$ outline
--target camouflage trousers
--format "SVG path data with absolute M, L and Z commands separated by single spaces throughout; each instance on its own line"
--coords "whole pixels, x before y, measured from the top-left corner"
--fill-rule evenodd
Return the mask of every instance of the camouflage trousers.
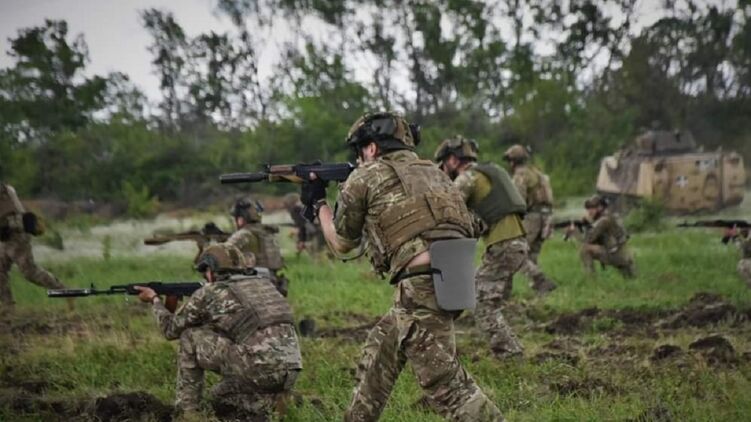
M 746 258 L 740 260 L 737 266 L 738 273 L 745 282 L 750 289 L 751 287 L 751 258 Z
M 399 375 L 409 360 L 419 384 L 433 409 L 446 419 L 457 421 L 502 421 L 503 417 L 497 407 L 483 392 L 457 359 L 453 323 L 458 313 L 440 310 L 436 303 L 432 279 L 426 275 L 403 279 L 397 287 L 394 305 L 369 333 L 356 372 L 356 385 L 351 402 L 345 414 L 345 421 L 373 421 L 378 420 Z
M 239 344 L 209 328 L 201 327 L 186 329 L 180 337 L 179 344 L 175 407 L 180 411 L 190 411 L 198 409 L 201 401 L 204 382 L 204 371 L 209 370 L 222 375 L 222 380 L 211 389 L 212 403 L 216 414 L 231 414 L 244 420 L 264 420 L 269 417 L 279 401 L 290 391 L 297 378 L 299 370 L 279 365 L 256 364 L 253 356 L 260 352 L 268 354 L 268 350 L 254 351 L 252 345 Z
M 502 314 L 503 304 L 510 298 L 513 285 L 513 276 L 524 264 L 527 258 L 528 246 L 523 236 L 494 244 L 488 247 L 482 259 L 482 263 L 476 273 L 477 301 L 477 307 L 474 313 L 476 323 L 482 330 L 490 336 L 490 345 L 493 352 L 499 355 L 518 355 L 523 353 L 523 347 Z
M 608 251 L 604 246 L 595 244 L 585 243 L 581 245 L 580 256 L 586 273 L 590 275 L 595 275 L 594 261 L 598 261 L 604 266 L 614 266 L 625 278 L 632 278 L 636 276 L 636 271 L 633 256 L 625 245 L 621 247 L 615 252 Z
M 543 272 L 539 267 L 538 262 L 539 255 L 546 237 L 546 226 L 550 224 L 551 215 L 538 212 L 530 212 L 524 216 L 523 224 L 526 234 L 526 239 L 529 246 L 529 252 L 526 260 L 520 271 L 530 282 L 530 287 L 537 292 L 546 292 L 555 289 L 556 285 Z
M 22 274 L 27 280 L 39 286 L 51 289 L 61 289 L 65 287 L 57 278 L 47 271 L 42 268 L 35 262 L 32 251 L 30 237 L 26 234 L 14 234 L 6 241 L 0 242 L 0 304 L 3 307 L 11 307 L 14 303 L 12 293 L 10 287 L 10 282 L 9 273 L 14 262 Z

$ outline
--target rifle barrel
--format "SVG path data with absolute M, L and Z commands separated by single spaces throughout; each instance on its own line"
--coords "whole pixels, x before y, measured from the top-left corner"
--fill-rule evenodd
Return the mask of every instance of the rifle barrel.
M 229 184 L 250 183 L 267 181 L 269 178 L 269 174 L 262 172 L 256 172 L 254 173 L 236 173 L 222 174 L 219 178 L 221 184 Z

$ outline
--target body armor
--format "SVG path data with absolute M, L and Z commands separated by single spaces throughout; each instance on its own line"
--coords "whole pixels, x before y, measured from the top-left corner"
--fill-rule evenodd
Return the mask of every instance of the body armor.
M 279 324 L 294 324 L 294 319 L 288 304 L 268 278 L 262 277 L 232 276 L 226 281 L 219 281 L 227 284 L 236 300 L 243 305 L 242 309 L 222 320 L 218 325 L 219 330 L 226 333 L 235 343 L 242 343 L 260 329 Z
M 449 180 L 442 176 L 431 161 L 419 160 L 404 162 L 381 160 L 380 162 L 391 168 L 396 174 L 408 198 L 391 206 L 377 218 L 375 224 L 369 226 L 368 238 L 375 249 L 371 256 L 375 268 L 380 271 L 388 270 L 390 257 L 407 241 L 420 237 L 426 240 L 472 237 L 472 217 L 463 201 L 457 200 L 457 193 Z
M 280 249 L 275 237 L 278 232 L 278 228 L 260 224 L 253 224 L 248 226 L 250 230 L 257 238 L 259 243 L 259 247 L 257 251 L 253 251 L 256 259 L 256 266 L 268 268 L 274 271 L 281 269 L 284 265 Z
M 528 207 L 530 211 L 535 211 L 541 208 L 547 208 L 551 207 L 554 201 L 552 188 L 550 182 L 549 177 L 537 169 L 532 167 L 530 167 L 526 170 L 531 174 L 533 183 L 530 184 L 528 195 Z
M 751 258 L 751 235 L 750 235 L 742 242 L 741 246 L 742 256 L 745 260 Z
M 0 183 L 0 236 L 7 238 L 13 233 L 19 233 L 24 231 L 24 226 L 22 217 L 25 212 L 24 208 L 12 186 L 6 184 Z
M 473 168 L 487 177 L 491 183 L 491 190 L 488 195 L 470 206 L 487 225 L 491 226 L 506 216 L 512 214 L 524 214 L 527 208 L 526 203 L 517 189 L 508 173 L 503 169 L 496 165 L 492 164 L 478 164 Z

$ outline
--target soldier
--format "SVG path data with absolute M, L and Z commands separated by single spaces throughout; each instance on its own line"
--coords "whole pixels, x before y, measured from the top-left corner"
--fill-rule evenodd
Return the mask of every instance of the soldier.
M 731 238 L 736 236 L 740 239 L 739 244 L 741 251 L 741 259 L 737 266 L 737 270 L 742 279 L 743 279 L 749 288 L 751 288 L 751 230 L 748 229 L 739 231 L 735 227 L 728 233 Z
M 325 241 L 320 230 L 315 224 L 308 221 L 302 216 L 304 207 L 300 201 L 300 196 L 296 193 L 290 193 L 284 196 L 284 205 L 294 223 L 297 233 L 296 249 L 298 253 L 308 249 L 308 242 L 311 246 L 312 252 L 320 252 L 325 246 Z
M 339 253 L 345 253 L 359 246 L 366 235 L 370 246 L 370 257 L 375 270 L 387 274 L 396 290 L 392 308 L 369 333 L 356 373 L 356 385 L 352 400 L 345 414 L 345 421 L 373 421 L 379 418 L 394 385 L 408 360 L 433 409 L 447 419 L 463 421 L 494 421 L 503 420 L 499 411 L 457 360 L 453 323 L 461 310 L 451 311 L 440 305 L 434 284 L 430 249 L 438 239 L 465 239 L 473 235 L 471 215 L 462 202 L 456 200 L 459 194 L 446 176 L 428 161 L 419 159 L 413 151 L 419 141 L 418 130 L 397 113 L 372 113 L 359 118 L 350 129 L 346 142 L 359 158 L 360 165 L 341 187 L 336 215 L 325 202 L 325 184 L 318 179 L 303 185 L 301 200 L 318 214 L 327 243 Z M 474 269 L 471 265 L 464 279 L 457 282 L 474 290 L 471 273 Z
M 41 234 L 41 228 L 32 213 L 27 213 L 19 199 L 13 187 L 7 184 L 0 183 L 0 303 L 5 312 L 12 312 L 14 305 L 13 297 L 11 292 L 9 274 L 11 266 L 15 263 L 24 277 L 30 282 L 48 289 L 64 289 L 65 287 L 56 277 L 35 263 L 31 243 L 31 235 Z M 73 298 L 68 301 L 69 308 L 73 309 Z
M 261 208 L 259 204 L 254 202 L 249 198 L 237 199 L 229 214 L 234 218 L 236 230 L 225 243 L 235 246 L 248 256 L 255 255 L 256 266 L 268 268 L 271 272 L 272 279 L 280 292 L 286 297 L 288 290 L 288 280 L 279 273 L 284 266 L 280 248 L 275 237 L 278 232 L 278 228 L 261 224 Z
M 586 273 L 595 276 L 594 261 L 598 261 L 604 266 L 609 265 L 615 267 L 625 278 L 632 278 L 636 275 L 634 259 L 627 247 L 629 236 L 625 228 L 616 216 L 610 213 L 607 201 L 599 195 L 594 195 L 585 201 L 584 205 L 587 213 L 587 218 L 593 225 L 585 232 L 580 252 L 580 256 Z M 576 228 L 572 226 L 567 229 L 569 235 L 576 233 Z
M 490 344 L 493 354 L 499 358 L 518 356 L 523 353 L 523 348 L 502 314 L 503 303 L 510 298 L 513 284 L 513 276 L 522 266 L 527 258 L 528 247 L 521 218 L 526 206 L 507 172 L 495 164 L 477 164 L 478 144 L 474 141 L 458 136 L 443 141 L 436 151 L 434 158 L 441 168 L 454 182 L 467 206 L 477 215 L 483 228 L 482 238 L 485 248 L 481 265 L 476 274 L 478 304 L 475 313 L 475 319 L 482 330 L 490 335 Z
M 514 145 L 505 152 L 504 157 L 511 167 L 513 175 L 513 181 L 522 197 L 527 204 L 527 208 L 523 223 L 526 233 L 526 237 L 530 250 L 528 257 L 521 271 L 531 282 L 531 287 L 539 293 L 544 294 L 553 290 L 557 287 L 541 270 L 538 265 L 538 258 L 544 242 L 552 233 L 552 215 L 553 195 L 548 176 L 535 167 L 527 164 L 530 157 L 527 149 L 520 145 Z
M 212 388 L 213 407 L 226 413 L 230 408 L 240 420 L 266 420 L 274 408 L 281 409 L 302 368 L 301 356 L 291 311 L 286 301 L 274 287 L 267 275 L 250 268 L 245 254 L 232 245 L 214 244 L 206 247 L 195 268 L 203 274 L 207 284 L 198 290 L 172 315 L 153 290 L 146 287 L 138 287 L 140 300 L 150 303 L 160 329 L 168 340 L 179 340 L 176 394 L 176 409 L 187 417 L 197 417 L 203 388 L 205 369 L 221 374 L 222 380 Z

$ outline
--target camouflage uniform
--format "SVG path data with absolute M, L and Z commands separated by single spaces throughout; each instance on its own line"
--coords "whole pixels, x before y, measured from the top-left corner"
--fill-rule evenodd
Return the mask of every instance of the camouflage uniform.
M 304 208 L 303 204 L 296 203 L 287 207 L 287 210 L 297 230 L 297 242 L 310 243 L 311 252 L 316 253 L 326 250 L 326 246 L 325 239 L 322 232 L 319 227 L 305 219 L 302 215 Z
M 302 360 L 290 310 L 285 300 L 274 288 L 268 279 L 260 276 L 234 275 L 224 277 L 199 289 L 189 299 L 175 314 L 170 313 L 160 301 L 154 302 L 153 311 L 162 332 L 168 340 L 179 339 L 178 364 L 176 392 L 176 407 L 183 412 L 198 409 L 201 400 L 205 369 L 221 374 L 223 380 L 212 388 L 214 407 L 233 407 L 247 418 L 266 416 L 280 399 L 290 391 L 302 367 Z M 256 321 L 248 322 L 248 315 L 256 315 Z
M 280 248 L 274 236 L 279 232 L 276 227 L 269 226 L 259 223 L 250 223 L 243 226 L 230 236 L 226 243 L 236 247 L 246 254 L 246 257 L 255 256 L 255 266 L 267 268 L 271 271 L 273 281 L 279 291 L 285 296 L 287 296 L 288 284 L 288 280 L 279 273 L 284 266 Z
M 592 224 L 585 234 L 580 255 L 585 271 L 591 275 L 595 274 L 594 261 L 598 261 L 603 265 L 609 265 L 615 267 L 624 277 L 631 278 L 636 275 L 634 259 L 626 244 L 629 237 L 625 228 L 616 216 L 605 210 Z
M 9 272 L 14 262 L 24 277 L 29 281 L 37 285 L 51 289 L 61 289 L 66 288 L 56 277 L 36 264 L 33 256 L 31 244 L 31 236 L 24 232 L 21 216 L 25 211 L 14 190 L 10 185 L 0 184 L 0 302 L 3 308 L 11 308 L 14 303 L 10 286 Z
M 536 168 L 524 165 L 516 165 L 514 168 L 513 181 L 528 206 L 523 222 L 530 251 L 521 272 L 529 279 L 533 289 L 542 292 L 551 290 L 555 288 L 555 284 L 547 278 L 538 265 L 538 258 L 544 242 L 548 236 L 551 229 L 552 219 L 552 197 L 552 192 L 545 193 L 546 176 Z M 546 188 L 549 190 L 549 183 Z
M 514 274 L 520 270 L 526 260 L 529 248 L 525 239 L 521 220 L 516 214 L 505 217 L 488 229 L 484 237 L 486 249 L 476 274 L 477 296 L 477 307 L 475 311 L 475 319 L 482 331 L 489 334 L 491 349 L 500 356 L 523 354 L 523 347 L 502 314 L 503 303 L 509 299 L 512 291 Z M 484 176 L 476 169 L 476 163 L 470 163 L 454 181 L 465 202 L 469 203 L 473 202 L 479 179 Z M 506 234 L 489 242 L 489 234 L 500 230 Z
M 346 421 L 370 421 L 378 419 L 394 385 L 406 362 L 410 362 L 419 383 L 435 410 L 446 419 L 465 421 L 494 421 L 503 420 L 499 410 L 485 395 L 457 360 L 453 324 L 458 312 L 444 311 L 437 306 L 432 277 L 423 275 L 404 278 L 398 282 L 392 307 L 370 333 L 357 368 L 354 395 L 345 415 Z M 367 232 L 372 246 L 371 258 L 377 271 L 388 273 L 392 280 L 415 257 L 428 250 L 430 239 L 465 237 L 466 227 L 471 226 L 469 215 L 462 205 L 465 227 L 449 224 L 440 224 L 407 239 L 393 250 L 381 249 L 389 244 L 384 225 L 402 222 L 408 217 L 390 216 L 390 212 L 399 211 L 417 197 L 412 195 L 405 184 L 412 180 L 401 181 L 394 167 L 415 162 L 419 158 L 413 152 L 400 150 L 383 155 L 374 162 L 364 164 L 354 171 L 343 185 L 340 193 L 335 221 L 338 242 L 348 249 L 356 248 L 362 240 L 363 231 Z M 422 165 L 422 171 L 431 173 L 431 187 L 438 191 L 453 191 L 448 178 L 428 162 Z
M 751 232 L 741 243 L 742 258 L 739 262 L 737 268 L 738 271 L 743 280 L 745 281 L 749 288 L 751 288 Z

